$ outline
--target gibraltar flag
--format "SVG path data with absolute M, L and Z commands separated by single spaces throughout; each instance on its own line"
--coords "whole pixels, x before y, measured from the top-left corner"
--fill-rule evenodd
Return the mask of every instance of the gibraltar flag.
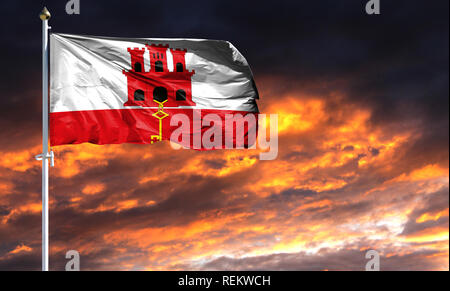
M 52 34 L 50 40 L 50 83 L 50 142 L 52 146 L 67 144 L 89 143 L 100 144 L 136 143 L 145 144 L 161 140 L 169 140 L 173 131 L 179 127 L 170 123 L 171 117 L 181 112 L 190 118 L 189 132 L 182 132 L 191 136 L 188 147 L 203 149 L 195 146 L 195 135 L 201 135 L 210 128 L 202 124 L 195 125 L 195 116 L 203 117 L 212 113 L 220 117 L 223 122 L 222 132 L 233 130 L 232 137 L 235 144 L 235 129 L 225 129 L 225 119 L 231 114 L 245 117 L 259 114 L 256 102 L 258 95 L 248 63 L 242 55 L 231 43 L 224 41 L 188 39 L 138 39 L 98 37 L 62 34 Z M 245 132 L 251 128 L 257 124 L 246 125 Z M 244 132 L 246 146 L 248 140 Z

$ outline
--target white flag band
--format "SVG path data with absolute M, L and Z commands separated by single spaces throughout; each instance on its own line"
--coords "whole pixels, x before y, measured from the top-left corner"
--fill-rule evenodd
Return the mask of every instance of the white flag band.
M 51 67 L 51 93 L 50 112 L 58 112 L 142 108 L 154 108 L 159 106 L 152 100 L 167 97 L 166 108 L 180 108 L 209 109 L 258 112 L 256 101 L 258 95 L 248 63 L 239 51 L 230 42 L 211 40 L 170 39 L 137 39 L 96 37 L 61 34 L 52 34 L 50 41 Z M 158 91 L 157 87 L 166 88 Z

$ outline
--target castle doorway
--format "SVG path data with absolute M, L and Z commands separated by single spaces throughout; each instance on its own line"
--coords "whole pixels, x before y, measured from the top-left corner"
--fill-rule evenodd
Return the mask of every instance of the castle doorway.
M 153 98 L 155 101 L 162 102 L 166 101 L 168 99 L 167 95 L 167 89 L 163 87 L 156 87 L 153 92 Z

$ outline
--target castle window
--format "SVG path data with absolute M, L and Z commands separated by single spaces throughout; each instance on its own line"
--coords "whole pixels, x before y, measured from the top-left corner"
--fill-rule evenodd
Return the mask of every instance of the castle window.
M 183 72 L 183 64 L 181 63 L 177 63 L 176 66 L 176 71 L 179 72 Z
M 168 99 L 167 94 L 167 89 L 163 87 L 156 87 L 153 92 L 153 99 L 159 102 L 163 102 L 167 100 Z
M 145 101 L 145 95 L 143 90 L 142 90 L 139 89 L 134 92 L 134 100 L 137 101 Z
M 185 101 L 186 99 L 186 92 L 184 90 L 180 89 L 181 90 L 177 90 L 176 93 L 176 101 Z
M 155 71 L 158 72 L 163 72 L 163 63 L 160 61 L 156 61 L 155 64 Z
M 134 66 L 134 71 L 137 72 L 142 72 L 142 66 L 140 62 L 136 62 Z

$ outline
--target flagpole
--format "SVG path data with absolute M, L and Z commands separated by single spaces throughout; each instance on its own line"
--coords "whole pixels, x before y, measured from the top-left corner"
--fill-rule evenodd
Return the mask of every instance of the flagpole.
M 49 182 L 48 172 L 49 166 L 49 159 L 51 160 L 51 164 L 53 167 L 53 152 L 49 152 L 48 141 L 48 29 L 49 31 L 48 21 L 51 15 L 45 6 L 40 14 L 40 18 L 42 21 L 42 79 L 42 96 L 43 100 L 42 105 L 42 115 L 43 121 L 42 125 L 43 133 L 43 137 L 42 141 L 43 151 L 41 155 L 36 156 L 36 160 L 42 160 L 42 271 L 49 271 L 49 200 L 48 190 Z

